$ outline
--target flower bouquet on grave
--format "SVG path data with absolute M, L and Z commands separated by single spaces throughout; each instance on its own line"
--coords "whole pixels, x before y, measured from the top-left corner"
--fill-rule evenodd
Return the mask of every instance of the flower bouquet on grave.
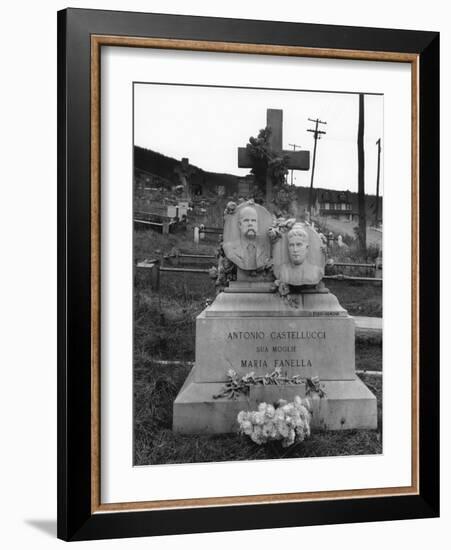
M 240 411 L 237 418 L 240 429 L 240 433 L 249 436 L 253 442 L 259 445 L 272 441 L 281 441 L 282 447 L 288 447 L 309 437 L 311 432 L 310 428 L 311 414 L 310 400 L 296 396 L 293 402 L 288 403 L 286 400 L 279 400 L 277 407 L 266 403 L 260 403 L 257 411 Z

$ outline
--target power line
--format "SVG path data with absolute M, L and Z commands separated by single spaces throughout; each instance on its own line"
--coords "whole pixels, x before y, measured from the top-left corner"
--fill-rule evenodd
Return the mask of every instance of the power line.
M 315 129 L 307 129 L 308 132 L 312 132 L 314 135 L 314 148 L 312 168 L 311 179 L 309 194 L 309 213 L 311 217 L 312 206 L 313 202 L 313 185 L 316 159 L 317 141 L 322 138 L 320 136 L 326 134 L 326 132 L 318 129 L 318 124 L 327 124 L 327 121 L 322 121 L 318 118 L 314 119 L 308 118 L 308 120 L 315 123 Z
M 358 163 L 358 197 L 359 219 L 359 227 L 358 232 L 360 249 L 366 253 L 366 216 L 365 193 L 365 162 L 364 139 L 365 118 L 364 99 L 364 94 L 359 92 L 359 111 L 358 128 L 357 141 Z

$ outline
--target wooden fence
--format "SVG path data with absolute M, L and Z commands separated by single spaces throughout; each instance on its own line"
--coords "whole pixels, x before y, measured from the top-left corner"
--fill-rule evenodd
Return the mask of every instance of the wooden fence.
M 326 264 L 326 270 L 327 278 L 333 278 L 343 280 L 361 280 L 382 281 L 382 259 L 378 257 L 374 263 L 363 263 L 341 262 L 332 262 Z M 350 273 L 357 270 L 358 270 L 354 276 Z
M 161 273 L 180 273 L 201 274 L 208 275 L 211 269 L 199 268 L 188 268 L 184 267 L 182 268 L 161 266 L 161 259 L 153 259 L 151 260 L 146 260 L 137 263 L 136 268 L 139 269 L 143 269 L 147 270 L 151 289 L 159 291 L 160 286 Z
M 191 267 L 183 267 L 163 266 L 160 259 L 150 259 L 137 263 L 136 269 L 144 269 L 148 271 L 150 287 L 154 290 L 159 290 L 161 275 L 165 273 L 184 273 L 204 275 L 209 275 L 211 268 Z M 326 280 L 349 281 L 356 282 L 382 284 L 382 277 L 366 277 L 346 275 L 342 273 L 325 275 L 322 279 Z M 217 258 L 213 255 L 203 255 L 176 253 L 174 253 L 164 256 L 164 260 L 170 260 L 174 259 L 177 265 L 185 259 L 191 262 L 194 260 L 203 260 L 205 259 L 212 260 Z M 368 268 L 375 269 L 374 264 L 339 264 L 347 267 L 354 266 L 361 268 Z
M 174 249 L 171 253 L 164 256 L 164 260 L 167 260 L 176 265 L 178 265 L 185 262 L 190 263 L 195 263 L 207 261 L 217 261 L 217 256 L 212 254 L 203 254 L 183 253 L 176 249 Z
M 176 219 L 156 213 L 139 211 L 134 211 L 134 225 L 149 226 L 154 229 L 161 230 L 162 234 L 167 234 L 176 226 L 178 222 Z
M 196 226 L 193 229 L 193 237 L 194 243 L 198 244 L 200 240 L 205 240 L 206 236 L 210 235 L 217 236 L 217 241 L 223 233 L 223 228 L 213 227 L 209 227 L 202 225 Z

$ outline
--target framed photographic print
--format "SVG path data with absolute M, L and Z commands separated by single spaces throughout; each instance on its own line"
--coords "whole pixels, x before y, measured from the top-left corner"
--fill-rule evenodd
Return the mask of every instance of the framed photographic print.
M 59 338 L 58 411 L 59 456 L 58 537 L 75 540 L 431 517 L 439 514 L 438 268 L 439 35 L 429 32 L 70 9 L 58 13 Z

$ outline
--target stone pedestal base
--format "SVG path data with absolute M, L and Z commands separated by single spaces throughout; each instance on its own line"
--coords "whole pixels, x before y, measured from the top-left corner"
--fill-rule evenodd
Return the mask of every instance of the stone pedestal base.
M 225 381 L 227 372 L 232 369 L 241 377 L 253 371 L 258 375 L 270 374 L 278 367 L 290 377 L 296 375 L 306 378 L 318 377 L 322 380 L 355 380 L 355 322 L 339 304 L 337 298 L 328 292 L 300 294 L 298 307 L 292 307 L 278 295 L 268 292 L 257 292 L 255 288 L 267 283 L 255 283 L 252 292 L 235 292 L 237 283 L 232 288 L 234 292 L 224 292 L 218 295 L 212 305 L 206 308 L 196 319 L 195 381 L 199 383 Z
M 236 281 L 196 318 L 196 363 L 174 403 L 173 426 L 174 431 L 187 434 L 207 434 L 232 433 L 238 431 L 237 416 L 241 410 L 256 410 L 260 402 L 273 403 L 282 398 L 291 402 L 296 395 L 305 396 L 305 384 L 287 385 L 259 385 L 251 386 L 249 395 L 233 399 L 226 398 L 214 399 L 214 395 L 221 393 L 229 370 L 235 371 L 239 377 L 252 373 L 256 376 L 271 374 L 277 368 L 286 379 L 295 377 L 306 379 L 318 376 L 327 395 L 321 398 L 315 393 L 311 398 L 313 411 L 312 430 L 377 429 L 377 405 L 375 397 L 355 374 L 355 322 L 338 303 L 337 298 L 326 290 L 308 289 L 298 294 L 296 304 L 289 303 L 278 295 L 269 291 L 267 282 Z
M 238 432 L 237 414 L 242 410 L 256 410 L 261 401 L 272 402 L 281 397 L 277 394 L 283 392 L 283 399 L 292 400 L 296 395 L 305 396 L 304 385 L 280 386 L 256 386 L 249 396 L 241 396 L 236 399 L 220 398 L 214 400 L 213 395 L 220 393 L 223 387 L 223 382 L 195 382 L 195 367 L 194 367 L 174 402 L 173 413 L 173 428 L 175 432 L 186 434 L 213 434 Z M 310 395 L 313 411 L 312 430 L 377 429 L 377 405 L 376 398 L 360 379 L 351 380 L 335 380 L 322 382 L 327 396 L 320 398 L 317 394 Z

